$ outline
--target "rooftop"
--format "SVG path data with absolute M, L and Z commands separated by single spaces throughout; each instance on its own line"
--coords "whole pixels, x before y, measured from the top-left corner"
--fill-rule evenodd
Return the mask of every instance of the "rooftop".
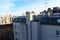
M 21 16 L 16 18 L 12 21 L 15 22 L 21 22 L 25 23 L 26 21 L 26 16 Z

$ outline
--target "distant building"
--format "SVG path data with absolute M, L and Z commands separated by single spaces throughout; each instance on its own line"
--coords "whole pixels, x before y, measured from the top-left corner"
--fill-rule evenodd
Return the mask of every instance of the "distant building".
M 0 40 L 14 40 L 13 37 L 14 39 L 13 34 L 13 25 L 11 24 L 6 24 L 4 25 L 0 25 Z
M 9 24 L 13 23 L 12 22 L 12 16 L 10 15 L 7 15 L 0 17 L 0 25 Z
M 60 16 L 60 8 L 58 7 L 53 7 L 53 9 L 49 8 L 47 9 L 49 10 L 45 10 L 41 12 L 40 11 L 40 15 L 52 16 L 52 15 L 56 16 Z
M 0 40 L 13 40 L 14 36 L 13 38 L 13 27 L 12 20 L 12 16 L 10 15 L 6 15 L 4 16 L 0 16 Z

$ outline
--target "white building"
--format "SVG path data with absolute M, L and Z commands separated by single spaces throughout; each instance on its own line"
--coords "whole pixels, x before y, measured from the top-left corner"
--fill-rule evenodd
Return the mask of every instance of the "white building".
M 36 20 L 33 19 L 33 14 L 32 16 L 32 20 L 25 23 L 29 24 L 28 25 L 28 37 L 31 37 L 29 38 L 31 39 L 28 38 L 28 40 L 55 40 L 60 40 L 60 16 L 52 16 L 46 17 L 48 16 L 44 17 L 40 18 L 42 17 L 40 16 L 41 17 Z M 31 18 L 25 17 L 29 19 Z M 29 13 L 29 15 L 30 15 L 30 14 Z M 27 16 L 27 15 L 26 14 L 26 16 Z M 26 20 L 27 22 L 27 19 Z M 29 31 L 30 31 L 30 32 L 29 33 Z
M 60 40 L 60 16 L 54 16 L 53 15 L 51 16 L 49 15 L 49 17 L 44 15 L 43 17 L 41 15 L 37 16 L 36 18 L 34 17 L 35 15 L 34 12 L 26 12 L 26 16 L 20 16 L 20 17 L 16 18 L 15 19 L 13 23 L 13 30 L 14 30 L 14 40 Z M 35 18 L 35 19 L 34 18 Z M 25 21 L 24 21 L 25 20 Z
M 32 33 L 31 26 L 32 28 L 31 23 L 31 22 L 33 19 L 33 15 L 35 15 L 35 13 L 33 12 L 26 12 L 26 16 L 24 16 L 16 17 L 13 22 L 13 26 L 14 36 L 14 40 L 32 40 Z M 22 21 L 22 19 L 23 19 L 23 20 Z M 24 20 L 25 20 L 25 21 L 24 22 Z M 20 34 L 20 35 L 19 36 L 19 34 Z
M 26 21 L 26 17 L 25 16 L 22 16 L 20 17 L 15 18 L 14 22 L 13 20 L 13 26 L 14 36 L 14 40 L 27 40 L 27 32 Z
M 40 22 L 38 22 L 32 21 L 31 23 L 32 27 L 31 31 L 32 29 L 32 40 L 40 40 L 40 31 L 39 33 L 40 29 Z
M 34 11 L 30 12 L 26 12 L 26 22 L 28 29 L 28 40 L 32 40 L 32 27 L 31 22 L 33 19 L 34 14 L 35 15 Z
M 33 20 L 32 25 L 32 40 L 60 40 L 60 25 L 56 25 L 48 24 L 40 24 L 40 22 L 35 22 L 37 21 L 34 22 Z
M 60 26 L 56 25 L 41 25 L 41 40 L 60 40 Z

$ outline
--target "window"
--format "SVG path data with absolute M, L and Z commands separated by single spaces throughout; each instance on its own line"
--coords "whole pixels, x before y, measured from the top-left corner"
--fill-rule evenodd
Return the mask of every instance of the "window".
M 60 22 L 60 19 L 57 19 L 57 22 Z
M 15 39 L 17 40 L 17 38 Z
M 18 36 L 20 36 L 20 32 L 19 31 Z
M 19 21 L 22 21 L 20 18 Z
M 59 35 L 59 31 L 56 31 L 56 35 L 58 36 Z
M 15 28 L 16 30 L 16 26 L 15 24 Z
M 17 32 L 15 32 L 15 35 L 17 35 Z
M 60 9 L 58 9 L 58 13 L 60 13 Z
M 59 37 L 60 37 L 60 34 L 58 30 L 56 32 L 56 36 Z
M 17 19 L 14 20 L 17 21 Z

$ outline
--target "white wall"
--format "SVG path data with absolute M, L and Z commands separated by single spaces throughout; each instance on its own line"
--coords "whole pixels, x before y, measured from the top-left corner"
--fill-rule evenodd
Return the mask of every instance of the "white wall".
M 31 22 L 33 19 L 33 17 L 34 13 L 29 12 L 27 13 L 26 14 L 26 22 L 28 29 L 28 40 L 32 40 L 31 35 L 32 37 L 31 32 Z
M 13 28 L 14 32 L 14 40 L 16 40 L 17 37 L 17 40 L 27 40 L 26 28 L 26 25 L 23 23 L 13 23 Z M 15 32 L 17 32 L 17 36 L 15 33 Z M 15 26 L 16 24 L 16 28 Z
M 57 25 L 53 26 L 55 25 L 41 25 L 40 28 L 41 32 L 40 30 L 41 34 L 41 40 L 60 40 L 60 37 L 57 37 L 56 32 L 58 29 L 60 32 L 60 26 L 55 26 Z
M 38 35 L 39 31 L 38 33 L 39 29 L 39 22 L 32 22 L 31 24 L 32 26 L 32 30 L 31 28 L 32 32 L 32 40 L 39 40 L 39 33 Z

